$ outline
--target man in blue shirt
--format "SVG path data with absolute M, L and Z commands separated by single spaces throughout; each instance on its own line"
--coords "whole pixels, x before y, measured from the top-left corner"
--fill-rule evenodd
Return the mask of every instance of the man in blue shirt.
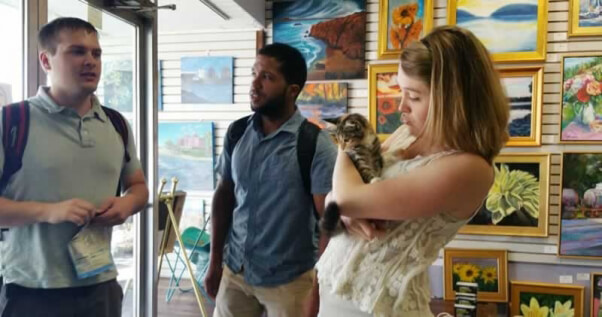
M 300 52 L 285 44 L 275 43 L 260 49 L 253 68 L 253 80 L 250 91 L 252 115 L 247 122 L 247 126 L 231 154 L 224 150 L 219 160 L 217 168 L 220 179 L 212 202 L 212 233 L 210 266 L 205 282 L 206 291 L 216 299 L 215 317 L 243 316 L 248 317 L 260 316 L 265 310 L 269 316 L 300 316 L 315 284 L 315 274 L 313 268 L 317 258 L 317 221 L 313 207 L 321 214 L 323 210 L 325 197 L 331 188 L 331 181 L 337 149 L 323 130 L 318 136 L 311 168 L 311 196 L 304 188 L 297 157 L 297 135 L 301 124 L 304 120 L 294 102 L 304 86 L 307 75 L 306 63 Z

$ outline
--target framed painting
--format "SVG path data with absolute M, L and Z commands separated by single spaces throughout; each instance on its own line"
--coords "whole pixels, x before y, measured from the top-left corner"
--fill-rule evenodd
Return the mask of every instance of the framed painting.
M 459 233 L 469 234 L 527 236 L 544 237 L 548 235 L 548 201 L 550 154 L 535 152 L 533 153 L 502 153 L 494 160 L 495 172 L 495 179 L 484 203 L 470 222 L 460 229 Z
M 273 41 L 288 44 L 298 49 L 304 56 L 307 63 L 308 73 L 307 80 L 342 79 L 361 79 L 365 77 L 365 45 L 367 12 L 366 7 L 366 0 L 306 0 L 300 1 L 274 2 L 272 6 L 273 22 Z
M 602 35 L 602 2 L 595 0 L 569 0 L 569 25 L 568 36 L 597 36 Z
M 310 121 L 323 128 L 326 126 L 326 122 L 322 119 L 336 118 L 341 116 L 347 112 L 347 102 L 348 90 L 347 83 L 306 83 L 302 91 L 297 99 L 297 105 L 302 115 L 306 117 Z
M 463 249 L 446 248 L 444 251 L 444 296 L 445 300 L 454 300 L 457 289 L 456 282 L 464 282 L 477 283 L 478 287 L 477 300 L 487 302 L 508 302 L 507 275 L 507 250 L 485 250 Z
M 563 152 L 562 157 L 561 182 L 562 189 L 561 212 L 558 255 L 570 257 L 602 257 L 602 223 L 600 219 L 602 215 L 602 152 Z
M 563 143 L 580 143 L 582 144 L 601 143 L 602 137 L 602 55 L 598 54 L 579 55 L 573 54 L 566 54 L 561 57 L 562 63 L 561 71 L 562 75 L 561 92 L 562 90 L 560 125 L 560 141 Z
M 539 316 L 543 317 L 564 316 L 584 316 L 584 286 L 561 284 L 538 283 L 517 281 L 511 281 L 511 300 L 510 316 Z
M 602 272 L 591 272 L 590 275 L 590 282 L 591 280 L 590 289 L 591 294 L 590 299 L 590 313 L 591 317 L 595 317 L 602 316 L 602 302 L 601 304 L 602 296 Z
M 379 64 L 369 65 L 368 71 L 369 73 L 369 120 L 382 141 L 396 130 L 400 126 L 402 125 L 401 114 L 398 109 L 401 99 L 401 90 L 397 81 L 398 63 L 394 64 Z
M 509 126 L 510 138 L 506 145 L 509 146 L 541 146 L 541 119 L 542 97 L 543 73 L 543 67 L 539 66 L 533 67 L 507 68 L 500 69 L 500 76 L 507 95 L 510 102 L 510 118 Z
M 455 25 L 468 29 L 476 35 L 489 51 L 496 62 L 523 62 L 544 61 L 546 56 L 547 14 L 547 0 L 448 0 L 448 24 Z
M 208 57 L 181 57 L 181 102 L 184 104 L 233 104 L 233 57 Z
M 158 126 L 158 162 L 159 178 L 165 178 L 169 180 L 175 177 L 179 180 L 177 188 L 190 194 L 191 192 L 212 191 L 215 185 L 214 168 L 214 128 L 212 122 L 160 122 Z
M 379 17 L 378 59 L 397 59 L 404 48 L 412 42 L 418 40 L 430 31 L 433 26 L 433 4 L 434 0 L 380 0 Z

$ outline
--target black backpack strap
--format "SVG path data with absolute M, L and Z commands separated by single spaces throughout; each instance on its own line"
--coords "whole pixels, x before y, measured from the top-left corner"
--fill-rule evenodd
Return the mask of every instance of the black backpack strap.
M 227 131 L 225 140 L 224 147 L 226 151 L 229 155 L 231 157 L 236 144 L 245 132 L 250 115 L 242 118 L 238 119 L 232 123 L 229 127 Z
M 318 136 L 321 130 L 318 126 L 305 119 L 299 127 L 297 143 L 297 157 L 299 165 L 303 183 L 306 193 L 312 197 L 312 204 L 316 217 L 319 218 L 319 214 L 317 212 L 313 203 L 313 196 L 311 192 L 311 169 L 316 148 Z
M 127 126 L 126 119 L 117 111 L 113 109 L 103 106 L 101 106 L 103 110 L 111 122 L 115 129 L 121 137 L 124 145 L 124 153 L 126 162 L 130 162 L 131 158 L 128 152 L 128 146 L 129 132 Z
M 3 141 L 4 157 L 5 155 L 2 176 L 0 179 L 0 194 L 3 193 L 10 179 L 22 166 L 22 160 L 28 137 L 30 118 L 30 110 L 28 101 L 22 101 L 22 102 L 9 105 L 2 107 Z

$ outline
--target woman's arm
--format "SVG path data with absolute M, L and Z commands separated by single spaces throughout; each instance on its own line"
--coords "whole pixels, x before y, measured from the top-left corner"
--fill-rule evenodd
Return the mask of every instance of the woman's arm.
M 468 218 L 481 204 L 493 182 L 493 168 L 482 158 L 472 154 L 462 153 L 446 156 L 433 161 L 429 164 L 394 178 L 370 184 L 364 184 L 358 172 L 349 158 L 343 151 L 339 150 L 333 177 L 333 193 L 343 215 L 355 218 L 364 218 L 390 220 L 398 220 L 427 217 L 443 212 L 447 212 L 461 219 Z

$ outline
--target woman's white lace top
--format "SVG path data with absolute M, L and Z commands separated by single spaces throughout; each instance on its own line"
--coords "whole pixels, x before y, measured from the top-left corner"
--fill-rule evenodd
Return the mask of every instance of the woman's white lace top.
M 366 241 L 343 233 L 332 238 L 316 266 L 320 287 L 339 297 L 351 301 L 361 310 L 372 314 L 376 317 L 406 316 L 410 313 L 425 312 L 429 315 L 430 287 L 428 276 L 428 268 L 437 259 L 439 251 L 454 237 L 457 232 L 468 220 L 459 220 L 446 213 L 440 213 L 432 217 L 395 222 L 386 236 L 372 241 Z M 427 164 L 433 160 L 453 152 L 442 152 L 431 155 L 397 162 L 384 170 L 382 178 L 391 178 Z M 428 316 L 423 313 L 418 316 Z

